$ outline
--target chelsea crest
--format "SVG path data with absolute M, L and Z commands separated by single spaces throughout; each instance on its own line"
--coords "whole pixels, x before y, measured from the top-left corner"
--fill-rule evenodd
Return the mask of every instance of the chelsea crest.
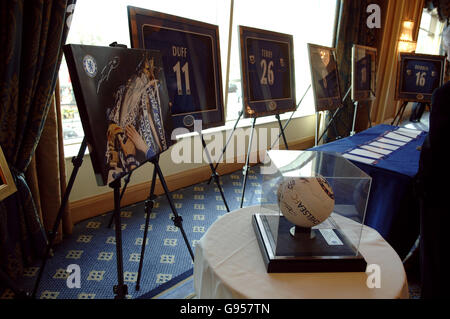
M 97 63 L 95 59 L 90 55 L 86 55 L 83 59 L 83 67 L 87 75 L 92 78 L 96 76 L 98 68 L 97 67 Z

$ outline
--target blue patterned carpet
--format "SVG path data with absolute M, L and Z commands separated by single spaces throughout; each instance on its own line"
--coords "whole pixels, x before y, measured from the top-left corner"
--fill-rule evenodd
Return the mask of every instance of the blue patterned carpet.
M 74 228 L 73 234 L 55 247 L 53 257 L 48 260 L 37 297 L 44 299 L 107 299 L 114 298 L 113 287 L 117 282 L 115 241 L 114 230 L 107 227 L 112 214 L 110 213 L 78 223 Z M 145 219 L 145 211 L 143 202 L 122 208 L 122 226 L 124 269 L 124 279 L 128 287 L 129 298 L 151 298 L 159 295 L 168 288 L 178 284 L 189 288 L 187 278 L 192 275 L 193 263 L 179 229 L 173 225 L 171 211 L 165 196 L 159 196 L 151 215 L 140 291 L 135 291 Z M 177 211 L 183 218 L 183 226 L 194 252 L 196 242 L 201 238 L 208 228 L 216 219 L 227 212 L 218 189 L 213 182 L 210 186 L 205 182 L 187 188 L 172 192 Z M 220 177 L 230 210 L 238 209 L 240 202 L 243 176 L 240 171 Z M 261 193 L 260 189 L 261 175 L 254 172 L 260 168 L 250 170 L 246 188 L 244 206 L 255 205 L 261 201 Z M 81 288 L 68 288 L 66 283 L 68 275 L 66 268 L 71 264 L 78 264 L 81 270 Z M 21 288 L 31 292 L 41 263 L 37 263 L 34 267 L 27 268 L 23 279 L 19 283 Z M 14 295 L 10 289 L 0 291 L 0 298 L 10 298 Z M 174 298 L 178 296 L 172 293 L 164 295 Z
M 193 297 L 193 263 L 180 231 L 171 220 L 172 214 L 165 196 L 159 196 L 151 215 L 140 291 L 135 290 L 145 219 L 145 211 L 143 202 L 128 206 L 122 208 L 122 227 L 124 267 L 124 280 L 128 287 L 128 298 L 137 299 L 155 298 L 164 299 L 184 299 Z M 115 241 L 114 229 L 107 227 L 112 213 L 108 213 L 82 222 L 74 226 L 73 234 L 54 248 L 54 256 L 48 261 L 37 296 L 42 299 L 114 299 L 113 286 L 117 284 Z M 227 212 L 215 183 L 209 185 L 205 182 L 172 192 L 177 211 L 183 218 L 183 226 L 194 252 L 196 243 L 216 220 Z M 243 176 L 240 170 L 231 174 L 221 176 L 221 181 L 230 210 L 239 209 Z M 261 187 L 263 179 L 257 166 L 250 171 L 246 187 L 244 206 L 256 205 L 267 200 L 270 194 L 263 194 Z M 26 269 L 22 280 L 17 283 L 25 290 L 31 292 L 40 266 L 40 262 Z M 78 264 L 81 269 L 81 288 L 68 288 L 66 282 L 68 274 L 65 269 L 71 264 Z M 409 282 L 410 298 L 417 299 L 420 295 L 420 281 L 414 273 L 417 269 L 407 270 Z M 0 289 L 0 299 L 10 299 L 14 296 L 11 289 Z

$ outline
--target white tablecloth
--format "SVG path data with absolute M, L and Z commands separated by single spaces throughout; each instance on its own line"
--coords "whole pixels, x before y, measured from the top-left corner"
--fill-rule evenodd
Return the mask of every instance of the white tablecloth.
M 253 227 L 251 223 L 252 214 L 259 212 L 259 207 L 255 206 L 237 210 L 223 216 L 212 225 L 198 243 L 195 250 L 194 277 L 194 285 L 197 298 L 221 298 L 285 299 L 346 298 L 409 298 L 407 280 L 403 265 L 398 255 L 386 241 L 373 229 L 367 226 L 363 227 L 361 244 L 359 249 L 368 264 L 376 264 L 380 266 L 381 272 L 381 288 L 368 288 L 366 282 L 369 274 L 363 273 L 267 273 Z M 359 224 L 338 215 L 339 223 L 348 223 L 350 227 L 356 225 L 355 232 L 361 229 Z

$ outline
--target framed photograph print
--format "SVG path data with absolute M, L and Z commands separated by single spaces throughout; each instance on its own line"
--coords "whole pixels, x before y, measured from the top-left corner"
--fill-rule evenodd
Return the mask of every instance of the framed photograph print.
M 279 114 L 287 112 L 296 110 L 294 59 L 293 39 L 292 35 L 285 34 L 241 26 L 239 27 L 241 62 L 241 71 L 243 99 L 243 111 L 244 117 L 256 117 Z
M 18 190 L 17 189 L 14 180 L 11 173 L 7 162 L 1 147 L 0 148 L 0 201 L 4 200 L 6 198 Z
M 160 51 L 167 82 L 170 108 L 173 120 L 174 128 L 183 127 L 194 131 L 194 120 L 202 120 L 202 129 L 224 125 L 225 119 L 224 114 L 222 81 L 219 44 L 219 33 L 218 26 L 149 10 L 128 6 L 128 16 L 132 48 L 150 49 Z
M 326 47 L 308 43 L 308 48 L 311 76 L 311 81 L 315 103 L 316 108 L 316 112 L 330 110 L 332 110 L 340 106 L 342 102 L 337 64 L 335 50 L 334 48 Z
M 404 53 L 400 53 L 397 73 L 397 77 L 395 97 L 396 100 L 400 100 L 414 102 L 431 102 L 431 98 L 434 90 L 442 85 L 445 71 L 445 56 Z
M 144 163 L 153 159 L 171 146 L 171 118 L 168 105 L 168 97 L 165 77 L 159 52 L 146 50 L 129 49 L 116 47 L 105 47 L 69 44 L 64 46 L 64 51 L 71 79 L 76 100 L 98 185 L 106 185 L 130 172 Z
M 362 101 L 375 99 L 376 95 L 376 63 L 377 49 L 369 47 L 354 44 L 352 50 L 352 85 L 351 96 L 353 101 Z

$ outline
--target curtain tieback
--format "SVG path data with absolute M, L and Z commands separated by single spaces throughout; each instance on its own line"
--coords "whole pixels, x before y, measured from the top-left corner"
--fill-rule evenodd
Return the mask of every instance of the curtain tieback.
M 14 183 L 16 184 L 16 188 L 17 187 L 19 180 L 27 182 L 25 180 L 25 175 L 23 171 L 19 170 L 15 167 L 13 165 L 9 165 L 9 168 L 11 172 L 12 177 L 13 175 Z

